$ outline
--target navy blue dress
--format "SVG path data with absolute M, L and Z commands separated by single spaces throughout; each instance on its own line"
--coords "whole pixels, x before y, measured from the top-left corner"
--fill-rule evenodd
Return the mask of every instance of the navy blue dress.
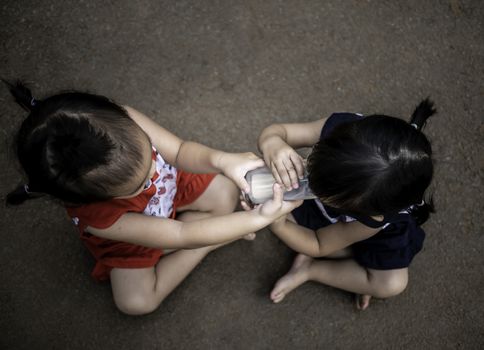
M 404 268 L 409 266 L 414 256 L 422 249 L 425 233 L 416 223 L 410 212 L 411 208 L 384 217 L 383 221 L 376 221 L 370 217 L 341 214 L 324 205 L 318 199 L 304 200 L 302 205 L 291 212 L 297 223 L 314 231 L 337 222 L 350 222 L 356 220 L 369 227 L 376 228 L 383 227 L 378 233 L 367 239 L 355 243 L 351 245 L 353 252 L 354 258 L 362 267 L 380 270 L 384 270 Z M 349 113 L 334 113 L 327 120 L 322 130 L 320 139 L 327 137 L 337 125 L 362 119 L 361 115 Z

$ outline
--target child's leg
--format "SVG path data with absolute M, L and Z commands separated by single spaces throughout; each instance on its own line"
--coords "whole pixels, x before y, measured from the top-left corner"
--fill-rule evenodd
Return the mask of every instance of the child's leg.
M 154 267 L 138 269 L 122 269 L 116 268 L 111 271 L 111 282 L 114 299 L 117 306 L 122 312 L 132 315 L 141 315 L 154 311 L 161 303 L 188 275 L 209 252 L 227 243 L 188 250 L 179 250 L 165 256 Z M 232 212 L 238 201 L 238 191 L 234 184 L 226 177 L 217 175 L 200 197 L 193 202 L 178 209 L 182 213 L 176 218 L 182 221 L 193 221 L 216 215 L 224 215 Z M 254 238 L 250 234 L 248 238 Z
M 187 222 L 200 220 L 207 217 L 228 214 L 233 212 L 238 203 L 239 195 L 239 191 L 232 181 L 222 175 L 217 175 L 211 182 L 207 188 L 200 197 L 190 204 L 177 209 L 178 215 L 176 219 Z M 255 237 L 255 233 L 249 233 L 242 238 L 249 240 L 253 240 Z
M 290 271 L 277 282 L 271 294 L 271 299 L 275 302 L 280 302 L 287 294 L 300 285 L 309 280 L 319 282 L 334 287 L 366 296 L 367 295 L 384 298 L 400 294 L 406 287 L 408 280 L 408 268 L 389 270 L 375 270 L 362 267 L 352 259 L 336 260 L 316 260 L 301 254 L 296 257 L 296 259 L 293 266 Z
M 110 279 L 115 303 L 122 312 L 132 315 L 140 315 L 149 313 L 155 310 L 161 303 L 187 276 L 210 251 L 216 248 L 216 246 L 211 247 L 206 247 L 190 250 L 180 250 L 172 253 L 162 258 L 155 267 L 136 269 L 126 269 L 116 268 L 111 271 Z
M 205 190 L 196 200 L 189 204 L 182 207 L 177 208 L 177 212 L 203 212 L 215 215 L 224 215 L 233 212 L 238 202 L 239 194 L 239 190 L 231 180 L 222 175 L 216 175 Z

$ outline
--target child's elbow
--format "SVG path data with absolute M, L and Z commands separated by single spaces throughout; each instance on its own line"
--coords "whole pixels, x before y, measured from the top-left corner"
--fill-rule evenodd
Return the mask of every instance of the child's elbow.
M 333 252 L 334 254 L 334 250 L 330 249 L 331 248 L 326 245 L 319 245 L 316 252 L 314 257 L 317 258 L 322 258 L 330 256 Z
M 318 246 L 313 246 L 311 247 L 307 247 L 310 249 L 308 249 L 303 253 L 306 255 L 312 258 L 319 258 L 324 257 L 324 251 L 321 251 L 320 247 Z

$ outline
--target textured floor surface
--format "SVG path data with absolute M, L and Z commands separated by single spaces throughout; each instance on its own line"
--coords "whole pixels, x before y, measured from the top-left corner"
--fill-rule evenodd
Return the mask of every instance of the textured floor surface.
M 388 300 L 376 300 L 366 313 L 354 310 L 351 294 L 308 282 L 277 305 L 272 305 L 267 296 L 274 282 L 290 265 L 293 253 L 266 230 L 260 231 L 255 242 L 236 242 L 210 255 L 155 313 L 142 317 L 128 317 L 115 310 L 109 284 L 97 284 L 88 276 L 93 263 L 61 207 L 48 199 L 39 199 L 14 208 L 0 208 L 0 349 L 416 349 L 482 349 L 484 345 L 484 287 L 483 186 L 484 146 L 484 4 L 479 0 L 391 1 L 66 1 L 37 2 L 4 0 L 0 4 L 0 77 L 25 80 L 39 98 L 61 90 L 76 89 L 107 95 L 142 111 L 179 136 L 229 151 L 256 151 L 256 139 L 263 126 L 280 121 L 308 121 L 338 111 L 391 114 L 406 119 L 420 99 L 430 95 L 440 112 L 425 129 L 433 144 L 437 166 L 433 188 L 438 211 L 425 226 L 428 235 L 424 249 L 411 266 L 409 287 L 402 295 Z M 10 143 L 24 113 L 12 101 L 6 89 L 0 88 L 0 186 L 2 197 L 22 180 Z

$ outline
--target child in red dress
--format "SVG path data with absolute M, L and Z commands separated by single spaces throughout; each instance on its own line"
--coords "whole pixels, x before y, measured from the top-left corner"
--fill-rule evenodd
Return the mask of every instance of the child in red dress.
M 8 195 L 7 200 L 9 204 L 19 204 L 40 194 L 47 194 L 59 199 L 65 204 L 68 213 L 79 230 L 81 238 L 97 262 L 92 274 L 97 281 L 110 279 L 115 303 L 122 312 L 133 315 L 151 313 L 211 250 L 243 237 L 253 238 L 255 232 L 293 209 L 298 203 L 282 202 L 282 188 L 275 187 L 274 200 L 249 212 L 233 212 L 236 206 L 239 191 L 235 183 L 244 191 L 248 186 L 244 178 L 246 171 L 263 165 L 263 161 L 251 153 L 233 154 L 215 150 L 194 142 L 182 140 L 133 108 L 119 105 L 102 96 L 75 92 L 58 94 L 42 100 L 35 100 L 27 88 L 19 84 L 10 86 L 14 98 L 31 113 L 22 124 L 17 137 L 17 155 L 28 178 L 28 184 L 20 187 Z

